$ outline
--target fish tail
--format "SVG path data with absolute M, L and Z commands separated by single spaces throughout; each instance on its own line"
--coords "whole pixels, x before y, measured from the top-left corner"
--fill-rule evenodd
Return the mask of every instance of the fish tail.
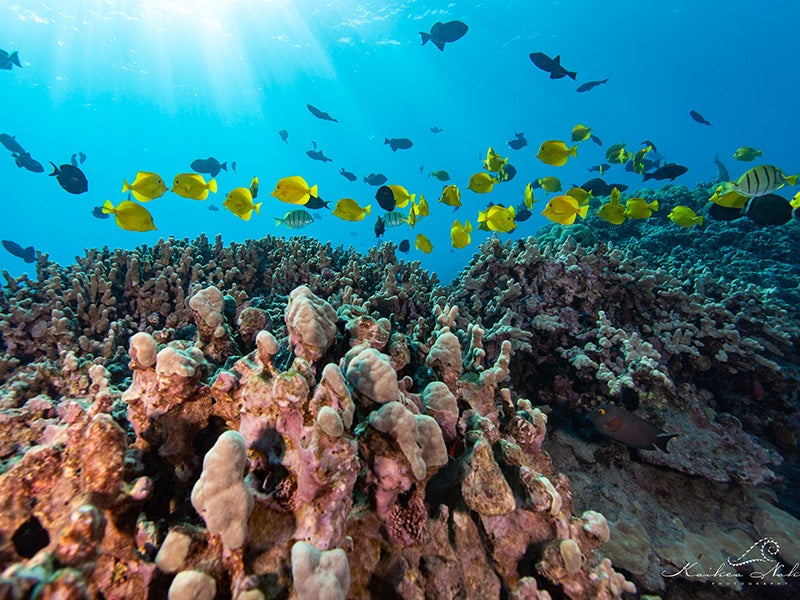
M 364 212 L 367 214 L 371 214 L 371 205 L 366 205 L 368 206 L 364 207 Z
M 275 221 L 275 225 L 276 227 L 281 225 L 283 223 L 284 219 L 278 217 L 274 217 Z
M 123 180 L 122 194 L 128 191 L 131 191 L 132 189 L 131 185 L 124 179 Z
M 106 199 L 104 204 L 101 210 L 105 214 L 113 214 L 116 212 L 114 207 L 110 200 Z
M 589 208 L 588 204 L 583 206 L 578 209 L 577 214 L 581 216 L 583 218 L 585 218 Z
M 658 211 L 659 207 L 659 204 L 657 200 L 655 200 L 648 204 L 648 207 L 653 211 Z
M 387 138 L 385 138 L 384 145 L 388 144 L 391 145 L 391 143 L 389 139 Z
M 318 198 L 318 185 L 314 184 L 308 191 L 309 195 L 315 198 Z
M 574 157 L 577 157 L 577 145 L 576 143 L 573 147 L 568 150 L 568 154 Z
M 227 162 L 225 162 L 220 165 L 221 170 L 228 171 L 227 166 Z
M 571 78 L 571 79 L 576 80 L 577 72 L 574 72 L 566 71 L 566 75 Z
M 214 193 L 218 192 L 217 191 L 217 185 L 216 180 L 212 178 L 208 183 L 207 185 L 207 189 Z
M 667 446 L 669 441 L 673 438 L 678 436 L 678 434 L 662 434 L 658 436 L 657 435 L 654 445 L 666 453 L 669 453 Z
M 796 185 L 798 179 L 798 175 L 794 175 L 786 177 L 785 176 L 785 180 L 789 185 L 793 186 Z
M 262 204 L 261 201 L 253 206 L 253 210 L 258 214 L 260 214 L 260 208 Z
M 695 221 L 698 226 L 702 226 L 704 219 L 703 215 L 698 215 L 695 220 Z
M 8 57 L 8 59 L 16 65 L 16 66 L 21 68 L 21 65 L 19 61 L 18 55 L 18 51 L 13 51 Z
M 50 163 L 53 167 L 53 172 L 49 174 L 51 175 L 49 176 L 54 176 L 59 174 L 59 170 L 57 166 L 51 161 L 49 161 Z
M 425 32 L 420 32 L 422 42 L 421 45 L 425 45 L 431 38 L 430 34 Z

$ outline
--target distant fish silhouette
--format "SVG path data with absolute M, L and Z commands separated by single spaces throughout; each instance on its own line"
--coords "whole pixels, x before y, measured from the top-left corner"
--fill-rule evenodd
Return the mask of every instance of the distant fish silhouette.
M 377 174 L 371 173 L 370 175 L 363 178 L 364 183 L 374 186 L 380 186 L 387 182 L 388 178 L 382 174 Z
M 311 159 L 324 162 L 332 162 L 331 158 L 325 156 L 322 151 L 312 150 L 305 152 Z
M 579 86 L 576 91 L 580 93 L 588 91 L 600 85 L 604 84 L 608 82 L 608 77 L 607 79 L 587 82 Z
M 101 206 L 95 206 L 92 210 L 92 216 L 98 219 L 107 219 L 109 218 L 109 214 L 103 212 L 103 207 Z
M 714 162 L 718 169 L 718 179 L 723 182 L 731 181 L 728 170 L 720 160 L 718 155 L 715 155 Z
M 208 210 L 214 212 L 218 212 L 219 210 L 219 209 L 215 204 L 211 204 L 208 206 Z
M 406 138 L 385 138 L 384 145 L 389 144 L 393 152 L 399 149 L 408 149 L 412 147 L 413 143 L 410 139 Z
M 514 133 L 515 137 L 507 142 L 508 146 L 515 150 L 519 150 L 524 147 L 528 144 L 523 132 Z
M 694 110 L 691 110 L 689 114 L 693 120 L 701 124 L 708 125 L 706 126 L 711 126 L 711 123 L 704 118 L 701 114 Z
M 7 149 L 11 152 L 21 154 L 25 153 L 24 148 L 17 141 L 15 136 L 11 136 L 7 134 L 0 134 L 0 143 Z
M 205 174 L 209 174 L 212 178 L 217 176 L 221 170 L 227 171 L 227 162 L 221 163 L 216 159 L 212 157 L 209 157 L 205 159 L 195 159 L 190 165 L 191 169 L 198 173 Z
M 18 56 L 18 51 L 14 51 L 9 54 L 5 51 L 0 49 L 0 69 L 5 70 L 11 70 L 13 65 L 21 69 L 21 66 Z
M 603 142 L 602 141 L 597 135 L 591 134 L 590 137 L 591 141 L 597 145 L 602 147 L 603 146 Z
M 437 134 L 435 133 L 439 133 L 443 132 L 443 129 L 442 129 L 437 126 L 434 126 L 430 128 L 430 130 L 431 132 Z
M 354 181 L 358 178 L 357 177 L 354 173 L 347 171 L 343 168 L 341 168 L 339 172 L 339 173 L 349 181 Z
M 552 58 L 541 52 L 534 52 L 529 55 L 530 60 L 540 69 L 549 73 L 551 79 L 559 79 L 567 76 L 574 80 L 576 79 L 577 73 L 565 69 L 560 63 L 560 54 L 554 58 Z
M 288 143 L 288 132 L 286 129 L 282 129 L 278 132 L 281 139 L 284 143 Z
M 424 32 L 420 32 L 423 47 L 429 40 L 441 51 L 443 51 L 446 43 L 451 43 L 456 41 L 463 37 L 468 31 L 468 26 L 464 23 L 457 20 L 444 23 L 438 22 L 433 25 L 429 33 Z
M 77 166 L 84 163 L 87 157 L 85 153 L 80 152 L 72 155 L 70 161 L 73 166 Z
M 40 173 L 44 171 L 44 168 L 41 163 L 31 157 L 30 153 L 26 152 L 18 154 L 16 153 L 12 154 L 18 167 L 23 168 L 35 173 Z
M 328 113 L 321 110 L 313 106 L 314 105 L 307 104 L 308 110 L 316 117 L 320 119 L 329 121 L 338 122 L 335 118 L 331 117 Z
M 14 256 L 22 259 L 27 263 L 33 263 L 35 260 L 35 250 L 33 246 L 30 246 L 23 248 L 16 242 L 9 240 L 2 240 L 2 245 L 8 252 Z

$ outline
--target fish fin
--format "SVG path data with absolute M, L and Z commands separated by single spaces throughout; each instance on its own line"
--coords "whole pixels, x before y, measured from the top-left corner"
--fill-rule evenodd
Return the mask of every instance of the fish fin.
M 214 193 L 218 192 L 217 191 L 217 185 L 216 180 L 212 178 L 208 183 L 207 186 L 208 190 Z
M 678 436 L 680 434 L 670 434 L 664 433 L 658 435 L 655 440 L 654 445 L 666 453 L 669 453 L 667 446 L 669 441 L 673 438 Z
M 367 214 L 371 214 L 371 205 L 366 205 L 368 206 L 364 207 L 364 212 Z
M 51 175 L 49 176 L 55 176 L 59 174 L 59 170 L 57 166 L 51 161 L 49 161 L 50 163 L 53 167 L 53 172 L 49 174 Z
M 790 185 L 792 186 L 796 185 L 799 176 L 797 175 L 793 175 L 791 176 L 785 177 L 786 182 Z
M 583 218 L 585 218 L 589 208 L 588 204 L 583 206 L 578 209 L 577 214 L 581 216 Z
M 432 43 L 441 51 L 443 51 L 445 47 L 445 42 L 441 42 L 436 40 L 432 40 Z
M 314 184 L 308 191 L 309 195 L 315 198 L 318 198 L 318 185 Z
M 574 157 L 577 157 L 577 145 L 576 143 L 573 147 L 568 150 L 568 154 Z
M 18 51 L 13 51 L 8 57 L 8 59 L 12 62 L 18 67 L 22 68 L 22 67 L 19 61 L 18 55 Z
M 420 44 L 424 46 L 431 38 L 430 34 L 425 32 L 419 32 L 421 36 L 422 43 Z
M 659 204 L 657 200 L 654 200 L 648 205 L 651 210 L 655 212 L 656 210 L 657 212 L 659 208 Z
M 110 200 L 106 199 L 104 204 L 101 210 L 105 214 L 114 214 L 115 212 L 115 208 L 111 202 Z
M 225 162 L 220 165 L 221 170 L 223 170 L 227 172 L 227 162 Z
M 572 80 L 576 80 L 577 72 L 574 72 L 566 71 L 566 75 L 572 79 Z
M 698 215 L 696 221 L 696 222 L 698 226 L 702 226 L 704 219 L 703 215 Z
M 124 179 L 123 178 L 123 182 L 122 193 L 129 191 L 132 189 L 130 184 Z
M 276 227 L 281 225 L 283 221 L 283 219 L 278 217 L 274 217 L 275 221 L 275 225 Z

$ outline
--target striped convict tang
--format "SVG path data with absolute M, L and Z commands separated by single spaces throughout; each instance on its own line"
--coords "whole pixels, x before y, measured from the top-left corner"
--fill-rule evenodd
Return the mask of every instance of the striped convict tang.
M 307 211 L 303 209 L 297 209 L 299 210 L 288 211 L 282 218 L 278 217 L 275 217 L 276 226 L 283 224 L 291 229 L 300 229 L 309 225 L 314 222 L 315 218 Z
M 735 183 L 731 182 L 727 183 L 724 187 L 726 191 L 735 191 L 744 196 L 751 197 L 764 195 L 780 188 L 787 184 L 791 185 L 795 185 L 799 175 L 786 176 L 780 168 L 770 165 L 760 165 L 745 172 Z

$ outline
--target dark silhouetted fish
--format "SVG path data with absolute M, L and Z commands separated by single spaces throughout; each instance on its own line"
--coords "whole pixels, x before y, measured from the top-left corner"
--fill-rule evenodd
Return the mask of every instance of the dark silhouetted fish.
M 77 166 L 84 163 L 86 159 L 86 154 L 82 152 L 72 154 L 70 162 L 73 166 Z
M 444 23 L 438 22 L 433 25 L 429 33 L 424 32 L 420 32 L 423 47 L 429 40 L 441 51 L 443 51 L 446 43 L 451 43 L 456 41 L 463 37 L 468 31 L 468 26 L 464 23 L 457 20 Z
M 316 210 L 323 208 L 329 208 L 329 201 L 326 201 L 319 197 L 310 196 L 309 201 L 303 206 L 306 208 Z
M 4 50 L 0 49 L 0 69 L 5 70 L 11 70 L 14 65 L 21 69 L 21 67 L 18 56 L 18 51 L 14 51 L 9 54 Z
M 77 167 L 70 164 L 64 164 L 59 167 L 50 162 L 53 167 L 53 171 L 49 176 L 56 176 L 58 182 L 64 190 L 72 194 L 80 194 L 88 191 L 88 182 L 84 173 Z
M 221 163 L 216 159 L 212 157 L 209 157 L 205 159 L 195 159 L 190 165 L 191 169 L 198 173 L 210 175 L 213 178 L 217 176 L 221 170 L 227 171 L 227 162 Z
M 602 141 L 597 135 L 591 134 L 590 137 L 591 141 L 597 145 L 602 147 L 603 146 L 603 142 Z
M 92 210 L 92 216 L 98 219 L 107 219 L 109 218 L 109 214 L 103 212 L 103 206 L 95 206 Z
M 658 448 L 667 453 L 667 447 L 668 441 L 678 434 L 668 434 L 659 428 L 622 408 L 614 405 L 604 405 L 599 407 L 588 416 L 598 430 L 605 435 L 623 443 L 630 447 L 645 450 L 654 450 Z
M 518 174 L 516 169 L 513 165 L 506 163 L 501 169 L 498 173 L 499 182 L 507 182 L 512 180 Z
M 768 194 L 761 196 L 753 197 L 745 207 L 743 214 L 755 222 L 762 225 L 782 225 L 788 222 L 792 219 L 792 212 L 793 208 L 788 200 L 776 194 Z
M 673 163 L 667 163 L 654 171 L 647 173 L 643 173 L 643 181 L 647 181 L 651 179 L 660 180 L 669 179 L 673 181 L 677 177 L 684 174 L 688 171 L 687 167 Z
M 693 120 L 701 124 L 708 125 L 706 126 L 711 126 L 711 123 L 704 118 L 701 114 L 694 110 L 691 110 L 689 114 Z
M 575 72 L 567 71 L 560 63 L 560 54 L 554 58 L 552 58 L 541 52 L 534 52 L 529 55 L 531 61 L 540 69 L 549 73 L 551 79 L 559 79 L 568 76 L 575 81 L 577 73 Z
M 657 152 L 657 148 L 654 142 L 653 142 L 649 140 L 645 140 L 640 143 L 640 144 L 644 146 L 651 146 L 653 152 Z
M 733 207 L 726 207 L 712 202 L 708 210 L 708 215 L 715 220 L 726 221 L 730 221 L 738 218 L 742 216 L 742 209 Z
M 720 160 L 718 155 L 715 155 L 714 162 L 718 169 L 718 179 L 723 182 L 731 181 L 729 173 L 727 169 L 724 165 Z
M 435 133 L 439 133 L 443 132 L 443 129 L 442 129 L 437 126 L 434 126 L 430 128 L 430 130 L 431 132 L 437 134 Z
M 627 185 L 617 183 L 611 184 L 606 183 L 605 181 L 599 178 L 592 178 L 580 186 L 584 191 L 591 192 L 594 197 L 609 196 L 613 188 L 616 187 L 621 193 L 628 189 Z
M 20 154 L 12 154 L 18 167 L 23 168 L 35 173 L 39 173 L 44 172 L 44 168 L 41 163 L 31 157 L 30 153 L 24 152 Z
M 602 175 L 612 166 L 607 163 L 600 163 L 602 164 L 592 166 L 587 169 L 590 172 L 598 172 Z
M 208 207 L 208 210 L 214 212 L 219 212 L 219 208 L 214 204 L 210 204 Z
M 84 164 L 85 160 L 86 160 L 87 156 L 84 152 L 79 152 L 78 155 L 80 163 L 80 164 Z
M 21 154 L 25 153 L 24 149 L 17 141 L 15 136 L 11 136 L 7 134 L 0 134 L 0 143 L 7 149 L 11 152 Z
M 237 162 L 235 161 L 234 160 L 231 164 L 232 171 L 235 173 L 237 170 Z
M 312 150 L 305 152 L 311 159 L 324 162 L 332 162 L 331 158 L 325 156 L 322 151 Z
M 354 173 L 347 171 L 343 168 L 341 168 L 339 173 L 349 181 L 354 181 L 358 178 L 357 177 Z
M 409 251 L 410 249 L 410 241 L 406 239 L 400 242 L 398 248 L 399 251 L 405 253 Z
M 284 143 L 288 143 L 288 131 L 285 129 L 283 129 L 278 132 L 281 139 Z
M 376 191 L 375 198 L 379 205 L 387 212 L 393 211 L 396 205 L 396 200 L 392 191 L 388 186 L 383 185 Z
M 386 176 L 382 174 L 377 174 L 371 173 L 370 175 L 363 178 L 364 183 L 374 186 L 380 186 L 387 182 L 388 180 Z
M 383 236 L 385 232 L 385 224 L 382 218 L 379 216 L 376 220 L 374 227 L 374 232 L 377 239 Z
M 313 115 L 319 119 L 334 122 L 339 122 L 335 118 L 331 117 L 328 113 L 321 110 L 313 106 L 314 105 L 307 104 L 307 108 Z
M 526 207 L 524 203 L 520 203 L 517 208 L 515 218 L 515 222 L 523 222 L 528 220 L 532 215 L 531 211 Z
M 528 143 L 524 135 L 524 132 L 514 133 L 515 137 L 507 142 L 508 146 L 515 150 L 519 150 L 527 145 Z
M 35 260 L 35 250 L 33 246 L 30 246 L 23 248 L 16 242 L 9 240 L 2 240 L 2 245 L 8 252 L 14 256 L 22 259 L 27 263 L 33 263 Z
M 393 152 L 399 149 L 408 149 L 412 147 L 413 143 L 410 139 L 406 138 L 385 138 L 384 145 L 389 144 Z
M 585 92 L 590 90 L 598 86 L 606 83 L 609 79 L 607 78 L 603 80 L 592 81 L 582 84 L 578 87 L 576 91 L 580 93 L 581 92 Z

